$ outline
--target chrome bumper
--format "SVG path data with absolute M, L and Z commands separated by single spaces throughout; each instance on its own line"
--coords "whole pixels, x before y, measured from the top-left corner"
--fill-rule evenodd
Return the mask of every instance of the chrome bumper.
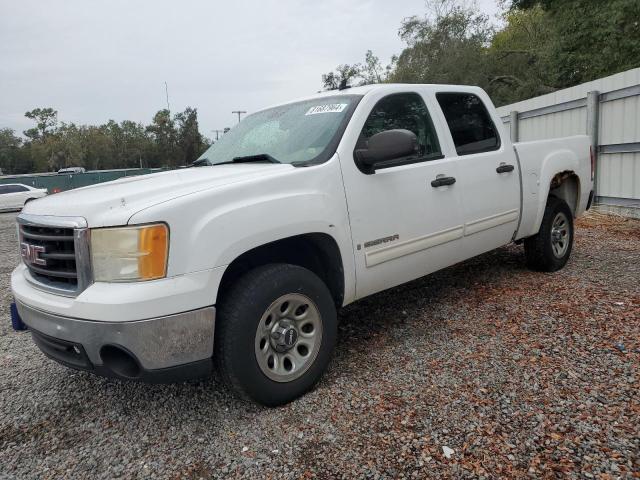
M 125 322 L 108 322 L 83 320 L 56 315 L 16 302 L 18 311 L 24 323 L 31 329 L 36 343 L 47 356 L 71 367 L 97 371 L 96 373 L 109 375 L 109 362 L 105 347 L 114 347 L 131 355 L 139 365 L 140 375 L 134 376 L 123 375 L 115 369 L 111 376 L 132 378 L 143 377 L 150 371 L 155 371 L 203 361 L 209 362 L 213 354 L 213 346 L 215 322 L 215 306 L 172 315 L 144 320 Z M 77 361 L 81 362 L 83 355 L 89 361 L 89 366 L 75 365 L 74 353 L 78 355 Z M 66 348 L 70 357 L 64 357 L 61 352 Z

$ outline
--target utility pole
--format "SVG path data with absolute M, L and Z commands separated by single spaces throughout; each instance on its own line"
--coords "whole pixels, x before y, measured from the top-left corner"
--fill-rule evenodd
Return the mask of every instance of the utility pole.
M 238 116 L 238 124 L 241 120 L 241 114 L 244 114 L 248 112 L 244 111 L 241 111 L 237 110 L 239 111 L 232 111 L 233 114 L 237 114 Z
M 216 141 L 218 141 L 219 137 L 220 132 L 221 133 L 224 133 L 224 130 L 219 130 L 215 129 L 210 131 L 215 132 L 216 136 Z
M 166 80 L 165 83 L 165 89 L 166 97 L 167 109 L 170 113 L 170 106 L 169 102 L 168 87 Z

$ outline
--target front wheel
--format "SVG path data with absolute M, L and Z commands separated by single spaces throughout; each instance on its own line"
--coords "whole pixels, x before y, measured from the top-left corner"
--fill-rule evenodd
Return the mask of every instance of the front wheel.
M 539 271 L 552 272 L 563 268 L 567 262 L 571 253 L 574 235 L 573 218 L 572 212 L 565 201 L 550 195 L 547 202 L 539 233 L 524 240 L 524 245 L 527 264 L 531 269 Z
M 337 330 L 337 317 L 335 305 L 328 289 L 321 279 L 312 272 L 302 267 L 286 264 L 271 264 L 252 270 L 239 279 L 226 293 L 219 303 L 215 340 L 216 363 L 223 379 L 236 391 L 264 405 L 273 406 L 284 404 L 300 396 L 314 386 L 327 366 L 336 340 Z

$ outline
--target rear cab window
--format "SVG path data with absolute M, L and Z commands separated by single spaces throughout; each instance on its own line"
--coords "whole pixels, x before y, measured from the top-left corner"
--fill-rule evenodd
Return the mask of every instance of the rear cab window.
M 436 94 L 436 98 L 441 108 L 447 122 L 458 155 L 467 155 L 491 151 L 499 149 L 501 144 L 499 134 L 489 113 L 481 99 L 476 95 L 469 93 L 456 93 L 442 92 Z

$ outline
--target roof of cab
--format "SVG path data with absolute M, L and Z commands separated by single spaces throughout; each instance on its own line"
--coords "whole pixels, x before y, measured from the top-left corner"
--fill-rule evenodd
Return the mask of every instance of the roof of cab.
M 388 91 L 391 93 L 418 87 L 422 89 L 426 88 L 436 90 L 446 90 L 454 92 L 475 92 L 482 91 L 481 87 L 464 85 L 430 84 L 387 83 L 373 84 L 346 88 L 341 90 L 334 90 L 320 91 L 315 94 L 268 106 L 258 111 L 298 102 L 337 96 L 360 95 L 364 96 L 370 93 L 378 91 Z

